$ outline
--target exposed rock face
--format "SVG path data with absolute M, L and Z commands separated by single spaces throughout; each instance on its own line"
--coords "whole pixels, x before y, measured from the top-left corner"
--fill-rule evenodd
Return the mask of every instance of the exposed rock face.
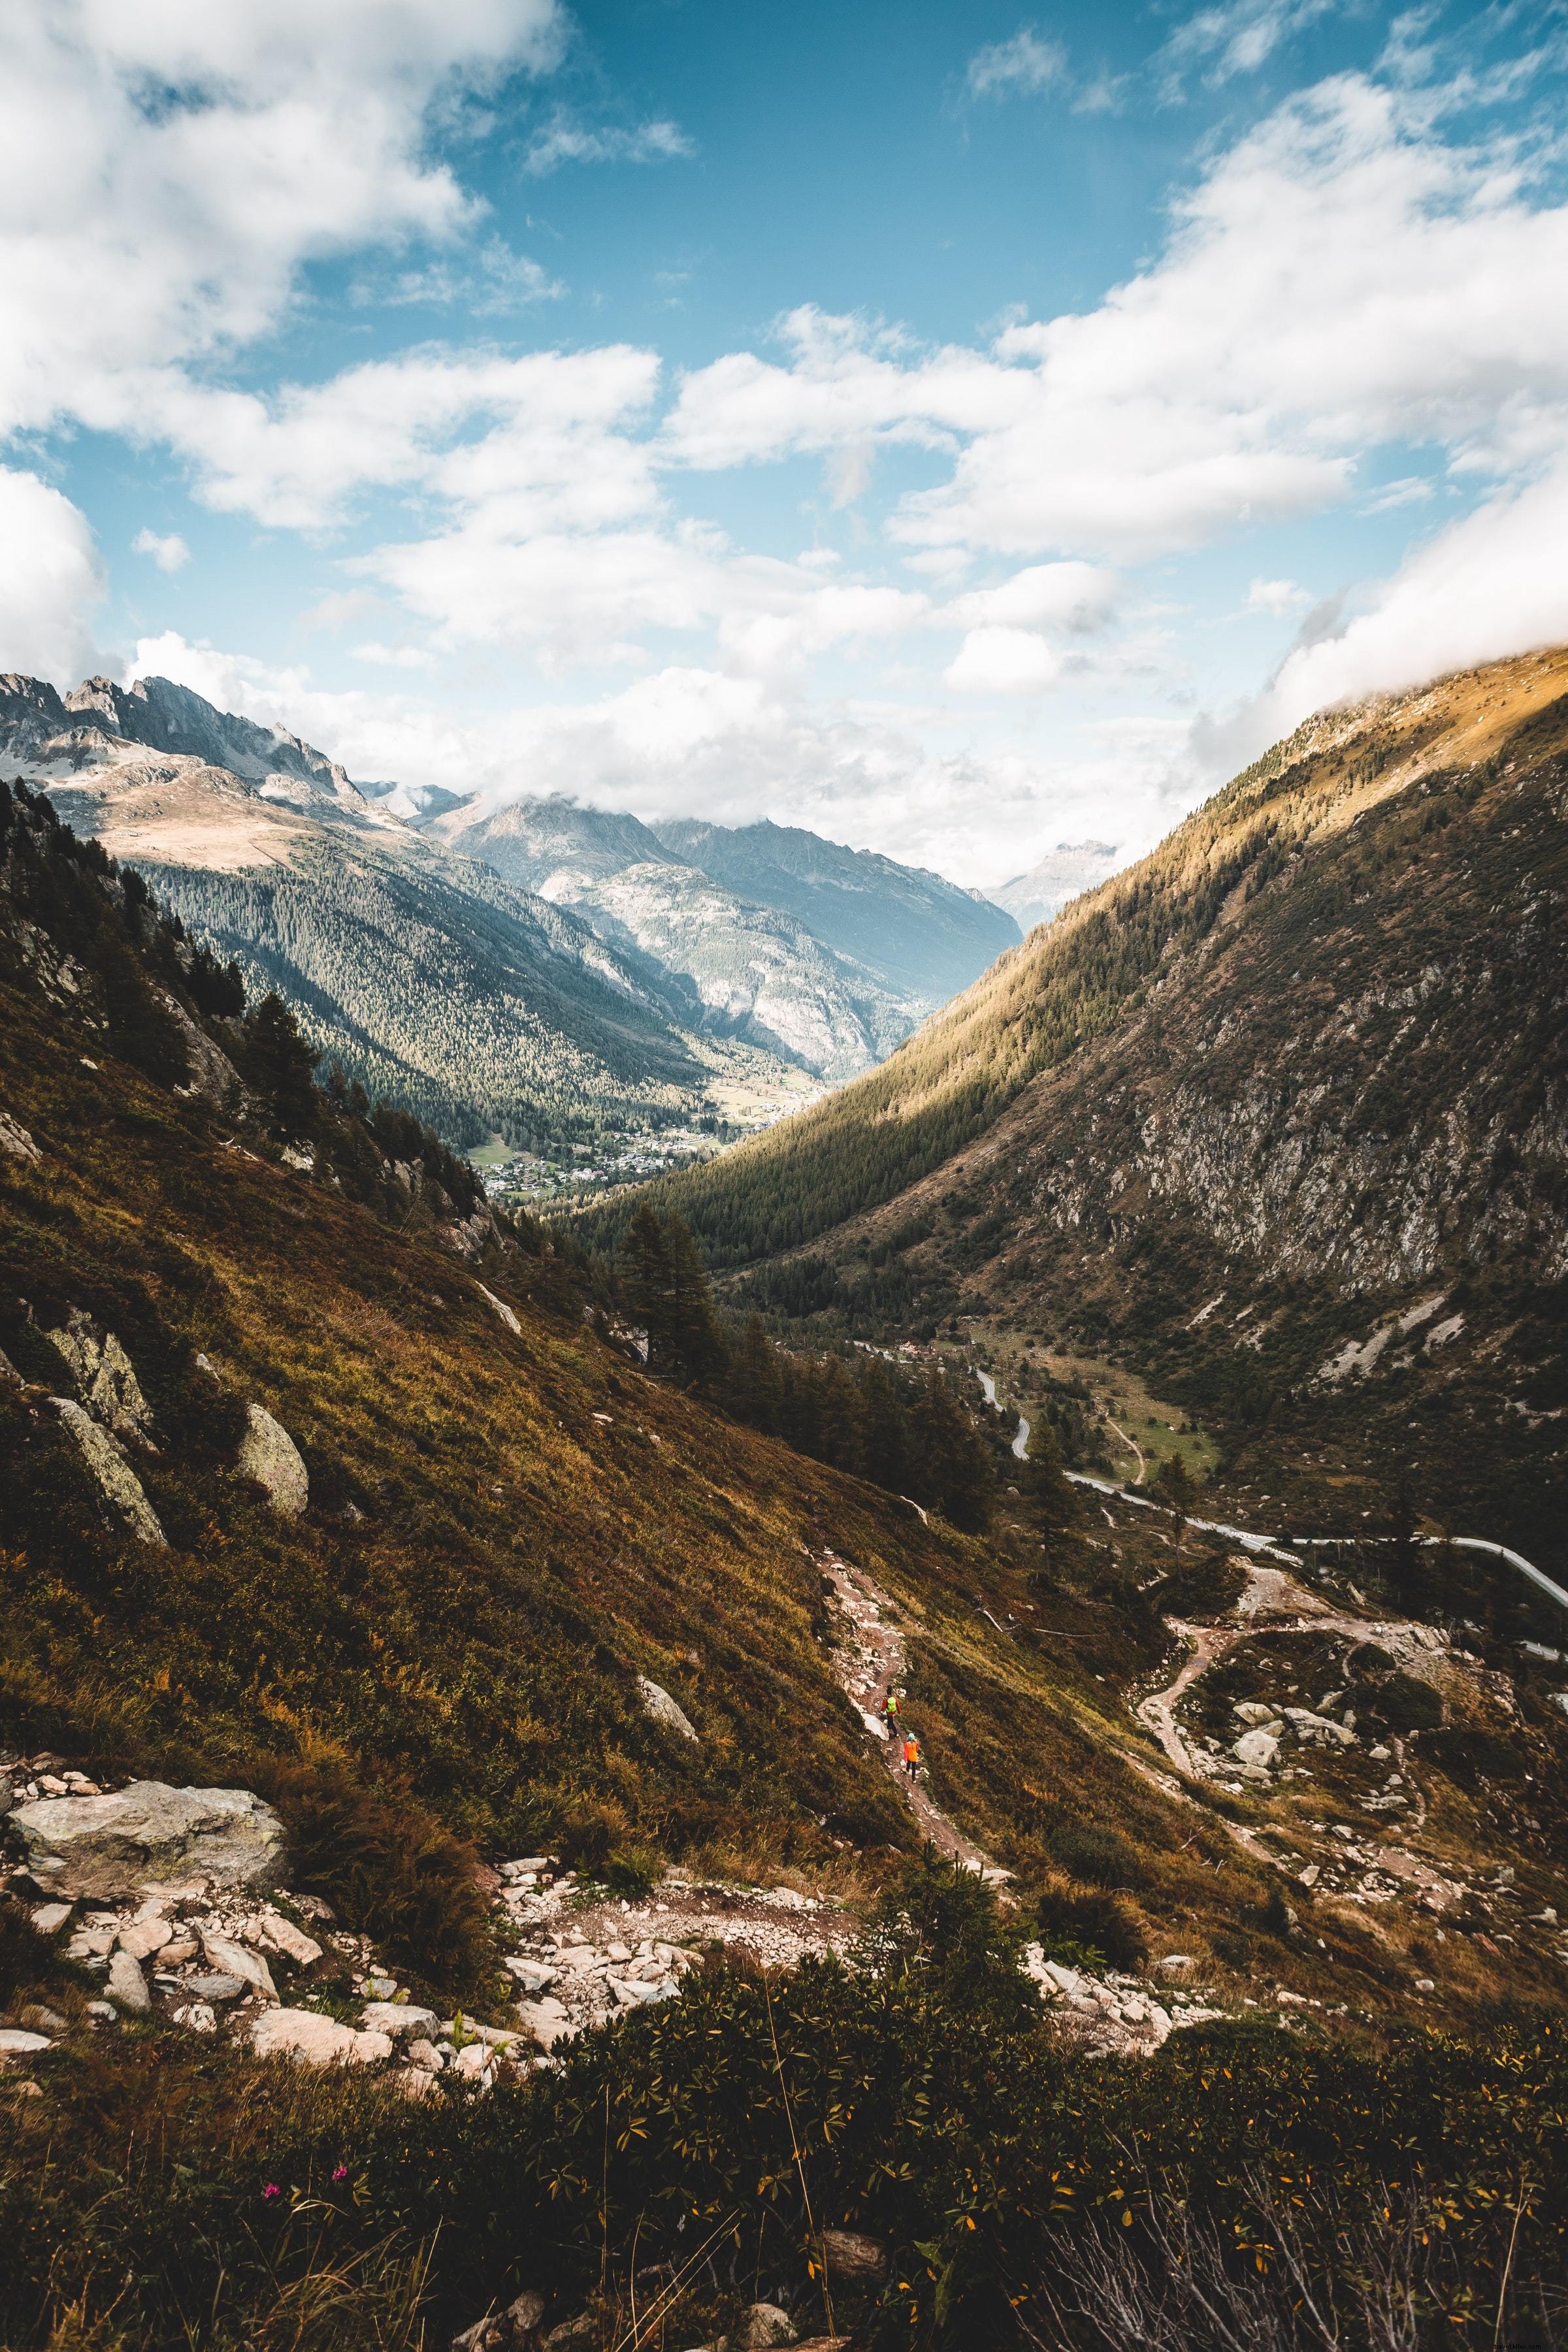
M 247 1406 L 247 1428 L 238 1451 L 237 1466 L 242 1475 L 263 1486 L 274 1510 L 283 1517 L 298 1517 L 309 1507 L 309 1481 L 305 1465 L 289 1433 L 262 1407 L 253 1402 Z
M 119 1443 L 74 1400 L 56 1398 L 51 1401 L 83 1454 L 88 1466 L 109 1503 L 121 1515 L 131 1530 L 141 1541 L 161 1548 L 167 1546 L 162 1527 Z
M 29 1867 L 58 1895 L 107 1897 L 131 1894 L 146 1885 L 204 1878 L 221 1887 L 280 1884 L 284 1848 L 282 1827 L 275 1812 L 251 1791 L 233 1789 L 180 1789 L 153 1781 L 138 1781 L 110 1796 L 42 1798 L 16 1808 L 10 1819 L 26 1845 Z
M 859 2232 L 835 2229 L 821 2232 L 821 2245 L 831 2279 L 841 2284 L 867 2288 L 878 2286 L 888 2274 L 888 2249 L 880 2240 Z
M 699 1741 L 700 1736 L 679 1705 L 668 1692 L 647 1677 L 638 1676 L 637 1686 L 645 1707 L 649 1716 L 668 1728 L 693 1742 Z
M 150 1439 L 152 1418 L 133 1367 L 114 1332 L 105 1330 L 80 1308 L 72 1308 L 64 1326 L 45 1335 L 70 1370 L 83 1402 L 103 1426 L 122 1441 L 145 1442 Z

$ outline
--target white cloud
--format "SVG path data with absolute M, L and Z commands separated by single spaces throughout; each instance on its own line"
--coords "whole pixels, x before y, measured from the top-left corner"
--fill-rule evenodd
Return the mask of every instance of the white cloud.
M 1178 87 L 1181 69 L 1195 60 L 1207 60 L 1206 81 L 1215 86 L 1238 74 L 1258 71 L 1291 35 L 1310 26 L 1342 4 L 1342 0 L 1228 0 L 1228 4 L 1203 9 L 1174 31 L 1155 60 L 1156 71 L 1164 70 L 1170 93 Z
M 1066 562 L 1026 568 L 996 588 L 972 592 L 952 601 L 945 612 L 963 625 L 999 625 L 1026 628 L 1060 627 L 1080 634 L 1101 627 L 1113 612 L 1121 584 L 1115 572 L 1079 562 Z
M 1062 656 L 1042 636 L 1032 631 L 1016 627 L 991 625 L 975 628 L 966 635 L 957 656 L 945 673 L 947 683 L 962 691 L 983 694 L 1037 693 L 1058 685 L 1063 672 Z
M 513 251 L 500 236 L 490 236 L 470 255 L 444 255 L 419 267 L 360 273 L 350 289 L 350 299 L 357 308 L 460 307 L 470 317 L 489 318 L 514 314 L 542 301 L 562 299 L 567 289 L 535 259 Z
M 1273 685 L 1248 717 L 1249 733 L 1266 741 L 1289 731 L 1318 708 L 1421 683 L 1447 672 L 1568 638 L 1568 568 L 1562 556 L 1568 541 L 1568 458 L 1534 483 L 1496 497 L 1416 549 L 1378 594 L 1371 608 L 1351 618 L 1340 633 L 1302 646 L 1288 657 Z
M 531 140 L 524 159 L 525 168 L 535 176 L 545 176 L 568 163 L 645 163 L 689 158 L 696 152 L 691 142 L 674 121 L 658 119 L 631 128 L 584 123 L 565 110 L 558 110 Z
M 1250 583 L 1246 600 L 1246 609 L 1279 617 L 1313 603 L 1311 593 L 1289 579 L 1268 579 L 1258 577 Z
M 428 155 L 425 128 L 432 101 L 518 67 L 544 70 L 559 54 L 562 19 L 552 0 L 255 0 L 215 8 L 205 1 L 22 0 L 0 12 L 0 235 L 6 251 L 6 334 L 0 347 L 0 431 L 46 426 L 65 413 L 108 430 L 153 426 L 146 400 L 169 368 L 254 338 L 282 314 L 304 261 L 367 246 L 456 238 L 477 216 L 448 167 Z
M 62 494 L 28 471 L 0 469 L 0 669 L 41 676 L 62 687 L 76 684 L 91 657 L 90 617 L 104 592 L 103 574 L 87 519 Z
M 1059 41 L 1042 37 L 1032 27 L 1023 27 L 1007 40 L 982 47 L 970 59 L 966 73 L 967 89 L 974 97 L 989 97 L 1017 92 L 1033 95 L 1066 79 L 1067 55 Z
M 272 395 L 211 390 L 175 378 L 162 384 L 161 429 L 198 467 L 197 494 L 219 510 L 245 512 L 268 524 L 310 530 L 339 520 L 353 492 L 368 488 L 425 488 L 465 505 L 506 503 L 511 530 L 603 526 L 646 510 L 656 500 L 648 450 L 621 429 L 647 410 L 658 379 L 658 357 L 629 346 L 610 345 L 578 353 L 539 352 L 516 360 L 430 352 L 367 363 L 318 385 L 283 385 Z
M 177 572 L 190 559 L 190 549 L 183 537 L 177 533 L 160 535 L 143 527 L 131 542 L 132 551 L 151 558 L 159 570 L 166 573 Z

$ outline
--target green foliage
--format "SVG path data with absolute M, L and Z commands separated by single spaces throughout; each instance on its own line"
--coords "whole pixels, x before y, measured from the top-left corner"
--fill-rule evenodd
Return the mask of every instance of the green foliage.
M 1433 1685 L 1418 1678 L 1401 1673 L 1393 1673 L 1379 1685 L 1367 1707 L 1368 1717 L 1388 1731 L 1400 1735 L 1436 1728 L 1443 1723 L 1444 1710 L 1441 1696 Z
M 1123 1833 L 1110 1827 L 1086 1822 L 1065 1820 L 1053 1824 L 1049 1832 L 1050 1851 L 1071 1877 L 1099 1888 L 1135 1888 L 1145 1884 L 1148 1875 L 1135 1848 Z
M 1046 1957 L 1069 1966 L 1134 1971 L 1144 1962 L 1147 1947 L 1131 1907 L 1110 1893 L 1058 1884 L 1046 1886 L 1035 1906 L 1035 1926 Z

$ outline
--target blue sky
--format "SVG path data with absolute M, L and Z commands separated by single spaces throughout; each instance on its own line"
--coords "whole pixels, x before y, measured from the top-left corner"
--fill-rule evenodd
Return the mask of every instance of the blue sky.
M 1143 847 L 1226 772 L 1315 708 L 1568 634 L 1568 242 L 1560 131 L 1568 27 L 1556 6 L 1398 10 L 1300 0 L 1091 10 L 653 0 L 561 9 L 552 0 L 20 0 L 0 25 L 0 668 L 167 674 L 317 740 L 358 772 L 500 794 L 557 790 L 649 814 L 773 815 L 994 886 L 1063 839 Z

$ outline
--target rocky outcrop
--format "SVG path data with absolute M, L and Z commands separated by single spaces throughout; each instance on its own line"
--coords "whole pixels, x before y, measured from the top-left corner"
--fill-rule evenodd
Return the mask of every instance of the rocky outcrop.
M 160 1548 L 167 1546 L 163 1528 L 119 1442 L 72 1399 L 56 1398 L 50 1401 L 79 1448 L 105 1498 L 140 1541 Z
M 14 1158 L 35 1164 L 41 1164 L 41 1155 L 30 1133 L 5 1111 L 0 1110 L 0 1150 Z
M 276 1885 L 280 1882 L 284 1852 L 283 1827 L 272 1809 L 246 1790 L 180 1788 L 143 1780 L 109 1795 L 45 1797 L 16 1807 L 9 1819 L 25 1843 L 29 1869 L 57 1896 L 119 1896 L 153 1885 L 202 1879 L 218 1886 Z
M 238 1452 L 237 1467 L 241 1475 L 255 1481 L 266 1490 L 271 1507 L 281 1517 L 297 1517 L 304 1512 L 309 1504 L 309 1478 L 304 1462 L 289 1433 L 262 1407 L 253 1402 L 247 1407 L 247 1426 Z
M 82 1402 L 102 1426 L 122 1442 L 150 1443 L 152 1418 L 132 1364 L 114 1332 L 103 1328 L 81 1308 L 71 1308 L 63 1326 L 44 1334 L 69 1370 Z
M 679 1706 L 665 1689 L 647 1677 L 638 1675 L 637 1688 L 647 1713 L 666 1728 L 692 1742 L 700 1742 L 700 1736 Z

